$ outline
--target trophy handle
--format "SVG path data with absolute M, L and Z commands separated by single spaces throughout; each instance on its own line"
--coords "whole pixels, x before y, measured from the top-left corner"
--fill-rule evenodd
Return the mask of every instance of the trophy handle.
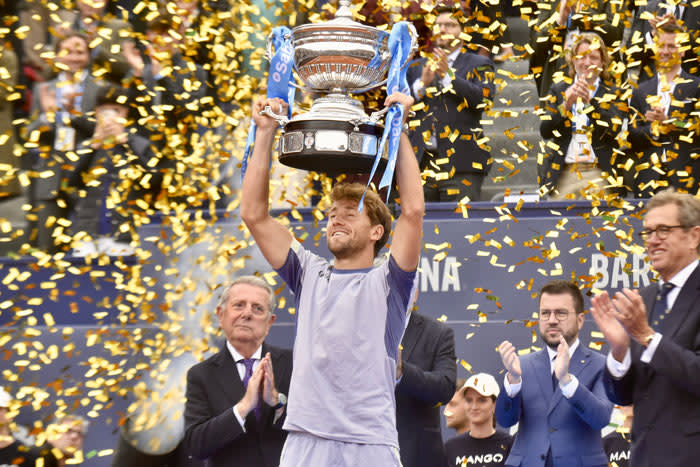
M 418 39 L 419 37 L 414 25 L 410 22 L 408 22 L 409 33 L 411 40 L 410 51 L 405 61 L 401 66 L 402 69 L 408 65 L 418 49 Z M 372 84 L 363 88 L 357 89 L 352 89 L 347 91 L 353 94 L 362 93 L 381 86 L 386 85 L 388 78 L 376 83 Z
M 266 115 L 273 118 L 274 119 L 281 125 L 279 126 L 285 126 L 289 121 L 290 120 L 286 117 L 281 115 L 279 115 L 273 112 L 271 107 L 268 105 L 262 110 L 260 112 L 261 115 Z

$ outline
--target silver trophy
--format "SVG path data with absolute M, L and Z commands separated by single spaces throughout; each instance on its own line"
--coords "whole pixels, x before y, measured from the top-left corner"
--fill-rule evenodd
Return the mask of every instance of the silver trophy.
M 339 8 L 333 20 L 320 23 L 300 25 L 292 30 L 293 63 L 298 76 L 306 85 L 296 87 L 322 96 L 315 99 L 309 112 L 298 115 L 291 119 L 276 114 L 268 107 L 262 112 L 275 118 L 283 127 L 281 138 L 279 161 L 290 167 L 321 172 L 332 175 L 342 173 L 369 173 L 376 157 L 384 126 L 380 119 L 386 113 L 386 109 L 366 115 L 362 103 L 349 95 L 362 93 L 386 83 L 386 77 L 392 58 L 388 45 L 389 33 L 370 26 L 353 21 L 349 0 L 341 0 Z M 417 48 L 417 33 L 411 24 L 410 28 L 411 40 L 411 57 Z M 269 39 L 267 50 L 268 59 L 272 58 L 272 43 Z M 379 167 L 382 171 L 386 162 L 384 156 Z

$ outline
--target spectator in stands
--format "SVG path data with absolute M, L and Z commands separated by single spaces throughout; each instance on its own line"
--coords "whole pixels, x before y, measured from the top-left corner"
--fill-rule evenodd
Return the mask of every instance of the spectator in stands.
M 149 22 L 147 28 L 145 49 L 142 53 L 133 42 L 125 43 L 124 54 L 131 67 L 128 83 L 130 95 L 129 99 L 138 107 L 137 133 L 151 141 L 154 148 L 154 158 L 148 164 L 152 176 L 144 189 L 143 198 L 151 205 L 155 205 L 158 198 L 177 195 L 198 195 L 183 172 L 185 165 L 177 163 L 193 156 L 191 139 L 197 128 L 195 118 L 199 113 L 199 100 L 205 93 L 205 75 L 201 67 L 194 65 L 190 67 L 183 58 L 180 49 L 180 37 L 171 15 L 164 11 Z M 166 174 L 169 181 L 168 190 L 162 190 L 162 183 Z M 185 193 L 186 188 L 191 192 Z
M 415 148 L 418 159 L 427 174 L 424 191 L 426 201 L 459 201 L 466 196 L 472 201 L 479 201 L 482 184 L 491 164 L 489 152 L 481 141 L 484 137 L 480 122 L 482 114 L 495 92 L 493 62 L 488 58 L 468 51 L 462 37 L 465 17 L 459 8 L 439 7 L 435 25 L 434 48 L 433 53 L 409 67 L 407 74 L 408 81 L 415 99 L 424 104 L 417 117 L 420 124 L 412 130 L 411 141 Z
M 71 33 L 56 43 L 56 66 L 59 71 L 56 79 L 40 84 L 35 94 L 34 119 L 27 127 L 28 147 L 38 147 L 38 154 L 33 164 L 34 175 L 30 195 L 32 210 L 30 214 L 34 232 L 31 234 L 35 244 L 44 250 L 55 251 L 58 247 L 53 240 L 54 226 L 58 229 L 56 237 L 64 227 L 63 223 L 57 224 L 58 219 L 67 219 L 70 213 L 69 193 L 75 189 L 79 175 L 75 170 L 80 157 L 76 152 L 77 147 L 92 136 L 95 126 L 93 114 L 98 86 L 89 73 L 89 51 L 87 39 L 79 33 Z
M 448 402 L 452 394 L 456 377 L 456 363 L 454 333 L 450 327 L 434 319 L 418 314 L 415 310 L 410 313 L 408 322 L 399 351 L 399 360 L 397 372 L 396 399 L 396 422 L 399 440 L 400 453 L 403 467 L 444 467 L 444 455 L 441 431 L 440 405 Z
M 455 429 L 458 436 L 459 435 L 467 432 L 469 428 L 469 419 L 467 413 L 464 396 L 464 385 L 467 379 L 461 378 L 457 380 L 456 389 L 451 400 L 447 404 L 445 407 L 444 412 L 447 427 Z
M 129 65 L 122 51 L 123 42 L 130 36 L 131 28 L 129 23 L 107 12 L 108 0 L 76 0 L 77 11 L 73 10 L 63 10 L 58 13 L 62 21 L 61 27 L 71 31 L 78 31 L 86 36 L 90 45 L 91 71 L 95 78 L 106 79 L 118 83 L 130 70 Z
M 617 467 L 630 467 L 631 434 L 631 430 L 633 419 L 633 405 L 619 407 L 619 411 L 623 418 L 623 423 L 613 431 L 603 438 L 603 443 L 610 465 L 617 465 Z
M 635 197 L 647 197 L 668 186 L 693 193 L 697 192 L 700 173 L 700 141 L 697 132 L 700 91 L 700 80 L 681 69 L 682 50 L 686 46 L 684 30 L 673 21 L 658 26 L 655 37 L 657 73 L 653 78 L 639 85 L 632 93 L 629 112 L 629 137 L 635 163 L 633 186 Z
M 65 415 L 47 428 L 47 444 L 42 449 L 41 457 L 44 462 L 44 467 L 65 467 L 69 460 L 79 461 L 83 459 L 83 455 L 82 451 L 84 438 L 87 432 L 89 424 L 85 418 L 75 415 Z
M 620 186 L 623 182 L 622 175 L 617 176 L 616 165 L 623 166 L 624 160 L 617 148 L 616 137 L 620 130 L 623 118 L 622 103 L 617 96 L 617 91 L 609 80 L 608 68 L 610 61 L 607 49 L 600 36 L 594 33 L 581 33 L 575 38 L 567 55 L 570 79 L 552 85 L 547 98 L 543 100 L 543 112 L 541 116 L 540 134 L 550 142 L 544 145 L 545 151 L 544 157 L 538 159 L 538 176 L 541 194 L 548 194 L 550 198 L 555 200 L 603 194 L 612 179 Z
M 127 92 L 121 86 L 109 85 L 100 88 L 97 94 L 96 127 L 93 136 L 79 148 L 80 159 L 77 171 L 81 176 L 77 190 L 72 195 L 72 205 L 76 206 L 71 230 L 76 233 L 73 254 L 78 257 L 97 253 L 117 256 L 133 254 L 134 249 L 131 244 L 135 235 L 135 227 L 132 219 L 140 192 L 137 188 L 147 173 L 147 163 L 153 156 L 150 141 L 133 131 L 133 123 L 129 116 L 129 105 Z
M 530 58 L 530 71 L 534 74 L 539 96 L 545 96 L 553 83 L 560 81 L 558 77 L 564 74 L 565 64 L 565 56 L 574 35 L 584 32 L 595 32 L 601 36 L 606 46 L 610 48 L 618 47 L 623 35 L 624 25 L 624 13 L 620 3 L 607 0 L 601 0 L 594 2 L 583 0 L 563 1 L 548 0 L 536 3 L 535 22 L 531 27 L 530 42 L 533 52 Z
M 498 383 L 492 375 L 485 373 L 478 373 L 470 377 L 465 384 L 463 390 L 470 426 L 469 431 L 450 439 L 445 443 L 445 450 L 447 457 L 447 465 L 451 467 L 458 467 L 464 465 L 487 467 L 504 466 L 512 445 L 513 439 L 509 434 L 496 430 L 495 411 L 497 397 L 500 391 Z
M 579 332 L 584 322 L 583 295 L 575 284 L 564 281 L 550 281 L 539 292 L 539 332 L 546 349 L 520 356 L 511 342 L 505 341 L 499 345 L 498 350 L 507 372 L 504 379 L 504 389 L 499 394 L 496 406 L 496 417 L 499 424 L 507 428 L 519 422 L 518 432 L 507 461 L 507 465 L 571 466 L 584 464 L 588 466 L 607 467 L 607 457 L 603 449 L 601 431 L 609 422 L 613 406 L 606 395 L 603 379 L 605 368 L 605 357 L 587 348 L 579 339 Z
M 698 42 L 700 31 L 700 6 L 695 6 L 690 3 L 655 0 L 651 0 L 638 7 L 631 28 L 632 32 L 629 38 L 627 48 L 631 62 L 640 62 L 634 66 L 639 68 L 639 76 L 638 81 L 642 82 L 653 77 L 656 73 L 654 60 L 655 50 L 654 38 L 657 27 L 674 22 L 683 26 L 689 35 L 689 46 L 685 52 L 682 68 L 688 73 L 698 76 L 700 72 L 698 66 Z
M 21 195 L 21 188 L 18 178 L 18 174 L 20 166 L 20 159 L 14 155 L 15 133 L 13 126 L 13 102 L 7 98 L 13 94 L 17 80 L 19 69 L 16 55 L 13 50 L 10 42 L 0 43 L 0 70 L 6 70 L 0 76 L 0 202 Z
M 12 397 L 2 388 L 0 388 L 0 466 L 13 466 L 34 467 L 38 454 L 36 450 L 24 445 L 15 439 L 10 427 L 12 422 L 14 410 L 12 407 Z
M 249 467 L 277 467 L 287 434 L 282 428 L 286 413 L 286 405 L 292 371 L 292 351 L 269 345 L 265 340 L 276 317 L 274 313 L 275 297 L 274 291 L 263 279 L 253 276 L 243 276 L 234 280 L 224 291 L 216 311 L 220 326 L 226 337 L 226 343 L 219 353 L 192 367 L 187 375 L 184 446 L 188 453 L 198 459 L 207 460 L 210 467 L 241 465 Z

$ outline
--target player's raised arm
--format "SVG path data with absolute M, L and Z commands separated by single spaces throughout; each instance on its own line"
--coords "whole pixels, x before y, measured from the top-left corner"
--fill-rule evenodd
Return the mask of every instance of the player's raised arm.
M 286 260 L 293 237 L 286 227 L 270 215 L 269 202 L 269 179 L 270 163 L 275 135 L 279 126 L 277 121 L 260 113 L 266 106 L 270 106 L 272 111 L 281 115 L 287 115 L 287 104 L 280 99 L 258 98 L 253 105 L 253 118 L 257 126 L 256 137 L 252 155 L 247 167 L 242 186 L 241 209 L 241 217 L 257 243 L 260 250 L 270 265 L 276 269 L 282 267 Z
M 391 243 L 391 253 L 400 268 L 406 271 L 411 271 L 417 268 L 422 242 L 422 229 L 425 206 L 419 166 L 407 133 L 402 133 L 397 157 L 396 176 L 400 200 L 400 215 L 396 222 L 394 233 Z M 386 98 L 386 106 L 397 102 L 404 106 L 404 121 L 406 121 L 410 108 L 414 101 L 412 97 L 401 93 L 394 93 Z

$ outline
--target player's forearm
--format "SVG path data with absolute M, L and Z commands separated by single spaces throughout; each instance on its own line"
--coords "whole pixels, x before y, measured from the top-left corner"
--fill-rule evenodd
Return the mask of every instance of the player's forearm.
M 252 155 L 249 160 L 242 185 L 241 208 L 241 217 L 246 224 L 249 225 L 269 216 L 269 177 L 270 163 L 275 132 L 270 130 L 258 130 Z
M 422 223 L 422 221 L 425 210 L 425 206 L 419 166 L 408 135 L 402 132 L 397 163 L 396 174 L 399 194 L 401 201 L 401 216 L 406 216 Z

